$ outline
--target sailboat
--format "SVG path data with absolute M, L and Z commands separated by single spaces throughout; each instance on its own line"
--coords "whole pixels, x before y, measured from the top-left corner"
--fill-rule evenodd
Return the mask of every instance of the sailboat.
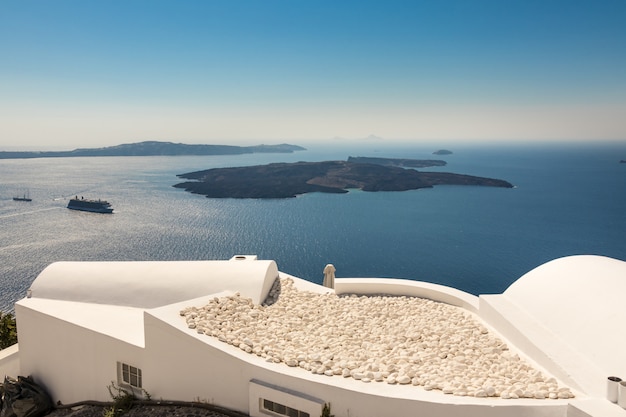
M 28 192 L 25 192 L 23 195 L 19 196 L 14 196 L 13 199 L 15 201 L 24 201 L 29 202 L 33 200 L 30 197 Z

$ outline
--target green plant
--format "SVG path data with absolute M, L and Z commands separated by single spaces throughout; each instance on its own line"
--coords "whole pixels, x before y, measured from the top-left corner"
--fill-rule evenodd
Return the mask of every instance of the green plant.
M 105 409 L 103 413 L 103 417 L 116 417 L 117 415 L 116 413 L 115 415 L 115 410 L 112 408 L 108 408 L 110 409 Z
M 13 345 L 17 343 L 17 334 L 16 321 L 12 313 L 4 313 L 0 312 L 0 350 L 8 347 Z
M 112 381 L 110 386 L 106 386 L 113 401 L 113 405 L 107 409 L 103 412 L 104 417 L 117 417 L 121 415 L 132 408 L 133 403 L 136 399 L 136 398 L 132 391 L 127 390 L 121 387 L 116 386 L 114 382 Z
M 331 410 L 330 403 L 325 403 L 323 407 L 321 417 L 335 417 L 332 413 L 331 415 Z

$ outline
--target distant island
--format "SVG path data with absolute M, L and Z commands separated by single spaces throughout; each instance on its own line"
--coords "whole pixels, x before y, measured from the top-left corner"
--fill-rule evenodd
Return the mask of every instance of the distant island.
M 66 157 L 122 156 L 172 156 L 195 155 L 233 155 L 257 153 L 292 153 L 296 151 L 307 150 L 301 146 L 287 144 L 271 145 L 242 146 L 220 145 L 188 144 L 154 141 L 145 141 L 140 143 L 123 144 L 115 146 L 99 148 L 81 148 L 70 151 L 45 151 L 41 152 L 15 151 L 0 151 L 0 159 L 37 158 Z
M 349 189 L 360 189 L 364 191 L 403 191 L 424 188 L 430 188 L 436 185 L 468 185 L 513 188 L 512 184 L 503 180 L 450 173 L 426 172 L 380 164 L 343 161 L 326 161 L 320 162 L 277 163 L 256 166 L 225 168 L 218 168 L 181 174 L 177 177 L 192 180 L 174 185 L 192 193 L 203 195 L 209 198 L 289 198 L 310 192 L 347 193 Z
M 353 157 L 348 157 L 348 162 L 359 163 L 368 163 L 386 166 L 408 167 L 413 168 L 422 168 L 436 166 L 445 166 L 447 162 L 440 160 L 422 160 L 414 159 L 392 158 L 364 157 Z
M 434 152 L 433 153 L 433 154 L 438 155 L 449 155 L 453 153 L 452 151 L 444 149 L 441 149 Z

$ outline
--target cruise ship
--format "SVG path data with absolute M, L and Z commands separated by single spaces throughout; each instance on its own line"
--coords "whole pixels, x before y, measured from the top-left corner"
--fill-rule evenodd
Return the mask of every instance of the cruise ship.
M 69 201 L 67 208 L 74 210 L 86 211 L 100 213 L 112 213 L 113 209 L 110 203 L 104 200 L 95 200 L 85 199 L 81 197 L 76 196 Z

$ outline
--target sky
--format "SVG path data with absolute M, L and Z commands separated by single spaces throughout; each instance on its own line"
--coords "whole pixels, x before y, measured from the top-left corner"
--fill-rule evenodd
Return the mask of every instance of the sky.
M 438 141 L 626 141 L 626 0 L 432 0 L 428 1 L 308 0 L 106 0 L 0 0 L 0 150 L 63 149 L 110 146 L 147 140 L 240 145 L 358 140 L 374 134 L 379 140 L 403 142 Z

